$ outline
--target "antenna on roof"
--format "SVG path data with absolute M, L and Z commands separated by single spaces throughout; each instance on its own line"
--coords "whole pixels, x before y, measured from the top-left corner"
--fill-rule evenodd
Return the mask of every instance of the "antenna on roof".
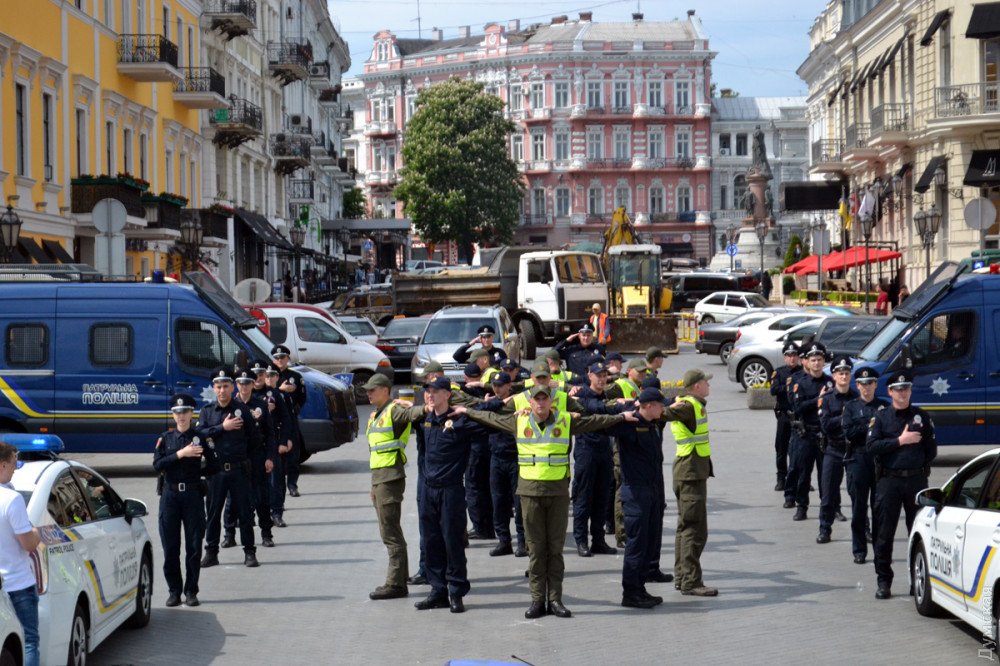
M 416 0 L 417 10 L 417 14 L 416 21 L 418 24 L 418 39 L 422 39 L 421 21 L 420 4 L 420 0 Z

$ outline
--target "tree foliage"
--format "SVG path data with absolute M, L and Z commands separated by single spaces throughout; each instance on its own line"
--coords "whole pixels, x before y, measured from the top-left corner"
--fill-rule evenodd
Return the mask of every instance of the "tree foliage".
M 518 128 L 503 116 L 503 103 L 498 97 L 484 93 L 482 84 L 454 79 L 422 90 L 416 99 L 416 111 L 409 123 L 402 149 L 403 164 L 400 184 L 395 191 L 396 198 L 404 202 L 404 211 L 425 243 L 458 242 L 460 259 L 471 260 L 473 242 L 509 243 L 515 229 L 524 192 L 521 175 L 509 154 L 507 137 Z
M 808 247 L 798 235 L 793 235 L 790 239 L 785 255 L 783 269 L 807 257 L 810 253 Z M 795 251 L 797 247 L 800 248 L 800 254 L 796 258 Z
M 354 187 L 344 192 L 343 199 L 343 217 L 346 219 L 358 219 L 366 216 L 366 202 L 364 192 L 359 188 Z

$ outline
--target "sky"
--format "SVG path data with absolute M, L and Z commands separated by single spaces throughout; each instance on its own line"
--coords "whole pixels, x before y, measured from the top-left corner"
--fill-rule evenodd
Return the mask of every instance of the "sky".
M 695 9 L 709 37 L 709 48 L 716 52 L 712 70 L 717 89 L 730 88 L 744 96 L 771 96 L 806 95 L 806 87 L 795 72 L 807 56 L 809 47 L 808 29 L 827 2 L 819 0 L 710 0 L 677 2 L 673 0 L 536 0 L 530 2 L 513 2 L 473 0 L 419 0 L 422 36 L 429 39 L 433 27 L 444 29 L 444 38 L 456 37 L 459 26 L 470 25 L 474 34 L 482 34 L 483 26 L 491 22 L 505 23 L 517 17 L 523 26 L 537 22 L 548 23 L 553 16 L 565 14 L 574 19 L 580 11 L 592 11 L 597 22 L 630 22 L 632 12 L 641 11 L 647 21 L 686 19 L 687 9 Z M 418 0 L 332 0 L 328 1 L 330 14 L 351 50 L 352 66 L 347 76 L 358 75 L 370 53 L 374 33 L 387 28 L 400 37 L 417 38 Z

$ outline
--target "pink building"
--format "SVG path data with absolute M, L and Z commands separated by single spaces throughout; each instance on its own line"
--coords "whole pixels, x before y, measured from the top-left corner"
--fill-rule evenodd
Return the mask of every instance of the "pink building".
M 400 164 L 400 149 L 419 89 L 456 76 L 476 80 L 505 101 L 507 114 L 519 127 L 510 140 L 511 155 L 522 168 L 527 189 L 515 242 L 553 246 L 582 241 L 599 241 L 615 207 L 624 205 L 647 242 L 662 244 L 666 256 L 707 257 L 711 256 L 710 65 L 713 56 L 699 18 L 690 10 L 686 21 L 646 22 L 640 13 L 625 23 L 594 23 L 588 11 L 571 21 L 565 15 L 522 29 L 518 23 L 486 25 L 482 35 L 471 35 L 468 28 L 461 29 L 457 38 L 446 39 L 435 29 L 432 39 L 400 39 L 388 30 L 376 33 L 373 49 L 361 75 L 367 108 L 363 148 L 367 157 L 366 193 L 374 211 L 402 217 L 402 206 L 392 196 Z

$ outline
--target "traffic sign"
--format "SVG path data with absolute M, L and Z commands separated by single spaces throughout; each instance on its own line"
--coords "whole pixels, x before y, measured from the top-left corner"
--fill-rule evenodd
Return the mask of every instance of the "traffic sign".
M 736 244 L 731 243 L 726 246 L 726 252 L 729 256 L 733 257 L 737 255 L 738 249 Z

